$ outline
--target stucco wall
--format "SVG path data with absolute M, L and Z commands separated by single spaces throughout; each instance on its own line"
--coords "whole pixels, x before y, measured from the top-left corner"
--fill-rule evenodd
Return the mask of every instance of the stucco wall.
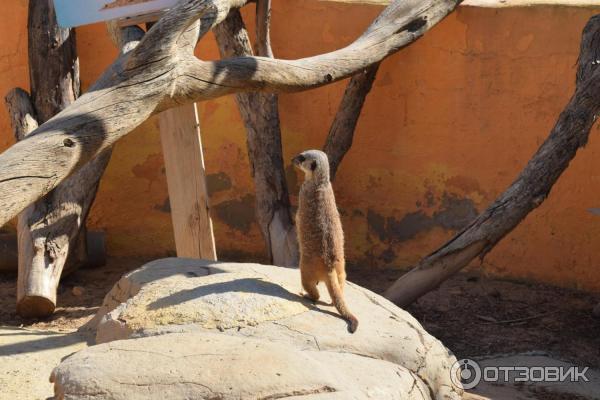
M 594 11 L 589 8 L 541 7 L 492 9 L 464 6 L 415 44 L 388 59 L 382 67 L 358 125 L 354 145 L 340 168 L 335 187 L 345 227 L 349 260 L 368 269 L 383 265 L 407 267 L 451 237 L 452 233 L 494 200 L 512 181 L 548 133 L 572 92 L 581 29 Z M 483 268 L 491 273 L 538 280 L 569 286 L 600 290 L 600 171 L 600 144 L 594 127 L 588 146 L 579 153 L 546 202 L 486 257 Z M 91 228 L 107 231 L 110 255 L 140 255 L 160 257 L 174 252 L 167 192 L 156 119 L 152 119 L 117 144 L 90 218 Z M 218 252 L 232 259 L 262 258 L 263 246 L 253 213 L 253 186 L 249 174 L 244 131 L 232 96 L 200 104 L 203 137 Z M 277 57 L 294 58 L 330 51 L 354 40 L 378 13 L 381 7 L 302 0 L 292 2 L 276 0 L 273 15 L 273 47 Z M 306 148 L 321 148 L 344 87 L 344 82 L 309 92 L 280 96 L 285 159 Z M 0 93 L 5 93 L 15 85 L 27 87 L 26 0 L 6 0 L 0 18 Z M 100 24 L 78 29 L 83 86 L 87 88 L 117 54 Z M 5 109 L 0 112 L 0 150 L 13 142 Z M 212 35 L 201 42 L 198 54 L 205 59 L 218 57 Z M 298 181 L 294 171 L 287 169 L 291 193 L 297 193 Z

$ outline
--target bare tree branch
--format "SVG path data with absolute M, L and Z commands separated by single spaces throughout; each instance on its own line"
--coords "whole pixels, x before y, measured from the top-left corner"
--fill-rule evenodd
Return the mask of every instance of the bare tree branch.
M 89 195 L 81 189 L 90 189 L 86 186 L 74 188 L 68 184 L 79 174 L 76 174 L 42 198 L 28 207 L 18 217 L 18 260 L 17 311 L 23 316 L 29 317 L 46 316 L 53 312 L 56 302 L 56 287 L 64 266 L 68 261 L 73 269 L 86 261 L 87 256 L 85 220 L 96 191 Z M 74 30 L 59 27 L 50 0 L 29 1 L 28 20 L 28 44 L 31 97 L 22 89 L 15 89 L 8 94 L 6 101 L 17 141 L 22 140 L 34 130 L 40 122 L 44 122 L 73 102 L 80 95 L 79 69 Z
M 236 99 L 247 133 L 248 153 L 255 185 L 257 220 L 266 244 L 267 254 L 271 264 L 282 266 L 297 266 L 299 257 L 296 235 L 290 209 L 290 204 L 283 161 L 278 102 L 276 93 L 237 93 Z M 234 9 L 225 20 L 213 30 L 223 57 L 253 55 L 250 40 L 239 11 Z M 265 44 L 269 40 L 265 37 L 261 37 L 257 46 L 265 52 L 271 51 Z M 267 10 L 261 18 L 269 14 Z M 268 32 L 267 26 L 262 35 Z M 265 26 L 264 21 L 260 25 Z
M 339 166 L 343 158 L 352 146 L 355 129 L 367 96 L 371 89 L 379 67 L 379 63 L 376 63 L 359 73 L 353 76 L 348 84 L 333 122 L 328 134 L 323 150 L 328 156 L 330 167 L 330 180 L 334 180 Z
M 583 32 L 575 93 L 560 115 L 556 124 L 547 138 L 512 185 L 486 210 L 447 243 L 437 250 L 423 259 L 417 266 L 398 280 L 386 291 L 385 296 L 401 306 L 406 306 L 435 287 L 461 269 L 478 256 L 482 258 L 505 236 L 515 228 L 524 218 L 547 198 L 552 187 L 575 156 L 578 149 L 584 146 L 587 142 L 591 128 L 600 112 L 600 69 L 597 62 L 600 56 L 600 15 L 590 19 Z
M 343 49 L 318 56 L 292 61 L 255 57 L 244 57 L 218 61 L 201 61 L 193 57 L 192 41 L 188 39 L 190 31 L 206 32 L 225 17 L 230 7 L 238 7 L 244 4 L 244 0 L 183 0 L 154 25 L 132 52 L 120 56 L 89 90 L 69 107 L 41 126 L 24 140 L 12 146 L 0 155 L 0 227 L 26 206 L 47 193 L 64 179 L 154 114 L 180 104 L 205 100 L 228 94 L 255 90 L 270 91 L 299 91 L 319 86 L 352 75 L 416 40 L 456 8 L 460 0 L 397 0 L 385 9 L 380 16 L 357 41 Z M 202 22 L 199 27 L 193 22 L 198 19 Z
M 24 317 L 41 317 L 50 315 L 55 309 L 58 283 L 63 271 L 69 272 L 89 261 L 87 242 L 88 237 L 85 222 L 95 197 L 100 180 L 111 156 L 112 149 L 108 148 L 41 199 L 28 207 L 19 215 L 18 228 L 18 239 L 19 255 L 18 260 L 19 278 L 17 288 L 17 311 Z M 36 100 L 35 105 L 23 89 L 13 89 L 5 99 L 17 141 L 22 140 L 38 126 L 37 116 L 41 116 L 42 121 L 57 113 L 74 101 L 79 94 L 79 73 L 75 42 L 75 31 L 58 27 L 50 0 L 31 0 L 30 4 L 29 21 L 30 70 L 32 94 Z M 130 43 L 142 37 L 143 31 L 132 27 L 122 30 L 130 35 L 118 38 L 124 49 L 131 48 Z
M 257 0 L 256 7 L 256 15 L 257 55 L 269 58 L 274 58 L 271 46 L 270 35 L 271 4 L 271 0 Z
M 19 141 L 23 139 L 30 133 L 37 129 L 38 125 L 37 115 L 34 108 L 29 94 L 24 90 L 20 88 L 14 88 L 5 96 L 5 101 L 11 124 L 16 141 Z
M 180 76 L 176 96 L 177 101 L 200 101 L 242 91 L 256 91 L 293 92 L 319 87 L 350 76 L 380 61 L 384 58 L 416 40 L 454 10 L 461 0 L 396 0 L 388 6 L 363 35 L 347 47 L 326 54 L 295 60 L 285 60 L 256 57 L 245 57 L 207 62 L 194 60 L 186 60 L 189 64 L 184 67 L 186 73 Z

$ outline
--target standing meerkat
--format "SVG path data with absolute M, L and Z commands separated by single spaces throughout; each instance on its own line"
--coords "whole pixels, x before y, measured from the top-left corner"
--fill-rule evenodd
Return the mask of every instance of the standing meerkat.
M 302 285 L 309 298 L 316 302 L 319 298 L 318 283 L 324 280 L 334 305 L 338 311 L 349 323 L 349 332 L 355 332 L 358 326 L 358 319 L 348 310 L 343 297 L 343 290 L 346 277 L 344 249 L 344 237 L 339 213 L 336 205 L 334 193 L 331 185 L 328 159 L 326 154 L 318 150 L 307 150 L 292 159 L 292 163 L 304 172 L 305 179 L 300 189 L 298 210 L 296 216 L 296 225 L 300 249 L 300 268 Z

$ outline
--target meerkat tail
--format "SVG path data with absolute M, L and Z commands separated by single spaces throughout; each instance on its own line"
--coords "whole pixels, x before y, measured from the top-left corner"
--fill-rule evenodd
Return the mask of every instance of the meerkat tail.
M 328 273 L 325 282 L 334 305 L 342 317 L 344 317 L 349 323 L 349 331 L 353 334 L 357 328 L 359 323 L 357 318 L 349 311 L 344 300 L 341 289 L 338 282 L 337 275 L 335 270 Z

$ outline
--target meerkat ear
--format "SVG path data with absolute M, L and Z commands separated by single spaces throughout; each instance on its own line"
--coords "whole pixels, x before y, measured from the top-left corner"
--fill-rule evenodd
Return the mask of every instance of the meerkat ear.
M 314 171 L 316 169 L 317 165 L 316 161 L 313 160 L 311 163 L 311 170 Z

